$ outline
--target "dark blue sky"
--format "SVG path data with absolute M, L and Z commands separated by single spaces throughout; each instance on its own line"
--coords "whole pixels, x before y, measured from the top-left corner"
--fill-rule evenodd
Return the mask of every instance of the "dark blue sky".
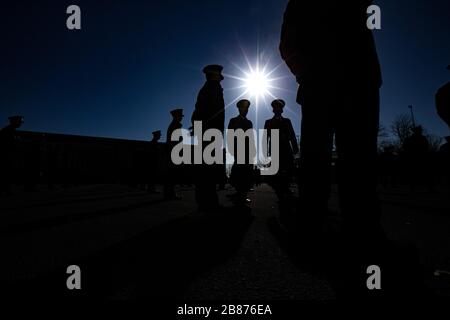
M 279 66 L 278 42 L 282 18 L 287 0 L 234 0 L 146 1 L 142 0 L 114 1 L 59 1 L 15 1 L 8 5 L 2 4 L 1 30 L 2 52 L 0 97 L 1 101 L 0 120 L 12 114 L 21 114 L 26 117 L 25 130 L 148 140 L 151 131 L 158 129 L 165 131 L 170 120 L 169 110 L 176 107 L 184 108 L 186 116 L 184 124 L 188 128 L 197 93 L 204 80 L 201 70 L 204 65 L 212 63 L 224 64 L 226 74 L 241 75 L 235 65 L 246 68 L 244 52 L 253 64 L 259 52 L 261 62 L 269 61 L 271 67 Z M 375 32 L 384 78 L 381 121 L 387 126 L 398 113 L 408 112 L 407 105 L 415 105 L 416 119 L 431 132 L 441 136 L 448 135 L 448 128 L 438 119 L 434 107 L 434 94 L 438 87 L 450 79 L 450 72 L 444 69 L 450 62 L 450 4 L 448 0 L 394 0 L 379 0 L 374 2 L 382 8 L 382 30 Z M 275 95 L 286 100 L 290 110 L 285 114 L 293 120 L 295 130 L 299 132 L 301 115 L 299 106 L 295 102 L 296 85 L 293 78 L 287 77 L 276 84 L 285 90 L 272 90 Z M 82 11 L 82 31 L 69 31 L 66 27 L 66 7 L 71 4 L 78 4 Z M 263 119 L 271 117 L 269 105 L 260 102 L 256 118 L 255 107 L 248 116 L 261 127 Z M 230 90 L 238 84 L 227 78 L 224 83 L 226 104 L 231 103 L 243 90 Z M 274 72 L 275 77 L 290 76 L 287 68 L 283 65 Z M 227 120 L 236 113 L 234 103 L 227 111 Z

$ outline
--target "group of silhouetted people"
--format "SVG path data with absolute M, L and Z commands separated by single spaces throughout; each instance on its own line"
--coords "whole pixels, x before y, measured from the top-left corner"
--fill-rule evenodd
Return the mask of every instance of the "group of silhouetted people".
M 284 101 L 276 98 L 272 103 L 274 116 L 266 121 L 264 126 L 271 140 L 271 130 L 279 130 L 280 167 L 278 173 L 268 180 L 281 203 L 293 197 L 289 186 L 295 175 L 294 156 L 300 151 L 300 160 L 298 174 L 298 203 L 296 215 L 290 211 L 280 217 L 280 221 L 291 228 L 302 229 L 308 234 L 319 228 L 326 222 L 330 192 L 330 176 L 334 144 L 337 152 L 336 166 L 339 202 L 345 230 L 357 237 L 369 238 L 381 234 L 380 209 L 376 191 L 378 158 L 377 141 L 379 122 L 379 92 L 382 82 L 381 71 L 372 33 L 366 26 L 366 10 L 371 1 L 341 2 L 328 1 L 316 3 L 310 1 L 290 0 L 285 11 L 281 34 L 280 53 L 298 83 L 297 102 L 301 105 L 302 115 L 300 147 L 297 141 L 291 121 L 283 116 Z M 224 79 L 222 65 L 208 65 L 203 70 L 206 80 L 198 94 L 191 122 L 202 121 L 202 134 L 211 129 L 219 130 L 223 134 L 225 130 L 225 105 L 221 83 Z M 194 167 L 195 196 L 199 211 L 213 211 L 221 208 L 217 193 L 217 185 L 223 185 L 225 173 L 225 164 L 207 164 L 203 163 Z M 155 131 L 146 153 L 147 169 L 141 173 L 148 192 L 156 192 L 155 186 L 158 181 L 164 180 L 164 198 L 169 200 L 180 199 L 175 190 L 179 168 L 166 155 L 167 172 L 163 179 L 157 178 L 159 173 L 152 169 L 159 166 L 161 159 L 153 155 L 161 154 L 161 131 Z M 0 137 L 3 153 L 1 157 L 2 193 L 8 193 L 13 174 L 11 170 L 15 141 L 15 132 L 23 122 L 23 116 L 10 117 L 10 124 L 2 129 Z M 247 195 L 254 181 L 255 167 L 248 157 L 254 147 L 247 143 L 245 150 L 247 160 L 245 164 L 236 163 L 232 166 L 230 181 L 236 190 L 235 203 L 242 206 L 250 201 Z M 403 150 L 412 173 L 423 163 L 428 145 L 418 126 L 404 144 Z M 238 115 L 230 120 L 228 129 L 241 129 L 245 131 L 253 128 L 253 123 L 246 117 L 252 101 L 244 99 L 237 102 Z M 172 148 L 179 142 L 171 140 L 173 131 L 182 128 L 183 109 L 175 109 L 170 112 L 173 119 L 168 128 L 165 154 L 170 156 Z M 448 83 L 439 90 L 436 96 L 436 103 L 439 115 L 449 124 L 449 102 L 450 88 Z M 381 158 L 387 163 L 393 159 L 391 150 L 386 149 Z M 202 145 L 204 151 L 212 142 L 204 141 Z M 442 154 L 448 153 L 448 142 L 442 149 Z

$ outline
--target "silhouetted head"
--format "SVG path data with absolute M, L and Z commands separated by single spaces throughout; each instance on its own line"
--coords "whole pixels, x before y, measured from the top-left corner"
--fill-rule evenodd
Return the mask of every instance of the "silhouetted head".
M 156 131 L 152 132 L 153 138 L 153 140 L 157 140 L 156 141 L 160 140 L 161 136 L 162 135 L 161 130 Z
M 446 69 L 449 70 L 450 70 L 450 65 L 448 65 Z
M 243 99 L 244 100 L 240 100 L 237 104 L 237 107 L 241 116 L 246 117 L 248 113 L 249 108 L 251 104 L 249 100 Z
M 220 81 L 224 80 L 224 78 L 222 74 L 223 66 L 219 65 L 207 65 L 203 70 L 207 80 L 212 81 L 216 81 L 220 82 Z
M 413 128 L 412 129 L 413 134 L 416 135 L 422 135 L 423 133 L 423 127 L 419 125 L 420 126 L 417 126 Z
M 8 118 L 9 120 L 10 125 L 16 129 L 21 127 L 21 126 L 24 122 L 24 117 L 22 116 L 12 116 Z
M 447 143 L 450 143 L 450 136 L 446 136 L 445 139 Z
M 284 108 L 286 104 L 284 100 L 280 99 L 275 99 L 271 104 L 271 105 L 273 109 L 273 114 L 274 112 L 275 116 L 279 116 L 282 115 L 283 111 Z
M 175 121 L 181 122 L 184 116 L 183 113 L 183 109 L 175 109 L 170 112 Z

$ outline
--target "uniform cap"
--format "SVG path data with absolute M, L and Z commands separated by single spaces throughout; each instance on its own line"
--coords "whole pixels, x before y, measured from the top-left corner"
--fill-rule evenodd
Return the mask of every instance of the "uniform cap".
M 211 65 L 205 66 L 203 70 L 204 74 L 208 75 L 209 74 L 216 74 L 221 76 L 222 80 L 224 79 L 223 75 L 221 74 L 223 70 L 223 66 L 215 64 Z
M 24 122 L 24 118 L 25 117 L 16 115 L 14 116 L 10 116 L 8 119 L 12 122 Z
M 237 102 L 237 107 L 240 108 L 249 108 L 251 104 L 250 100 L 244 99 Z
M 171 115 L 175 117 L 176 116 L 178 115 L 183 116 L 183 109 L 175 109 L 171 111 L 170 110 Z
M 271 104 L 271 105 L 273 108 L 278 107 L 284 108 L 286 104 L 284 100 L 280 99 L 278 99 L 274 100 Z

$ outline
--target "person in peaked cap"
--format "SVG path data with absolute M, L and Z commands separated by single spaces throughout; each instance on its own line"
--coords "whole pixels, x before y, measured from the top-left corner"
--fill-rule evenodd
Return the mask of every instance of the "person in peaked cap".
M 16 127 L 16 129 L 20 127 L 24 122 L 24 118 L 23 116 L 15 115 L 16 116 L 11 116 L 8 118 L 11 125 Z
M 147 162 L 145 169 L 145 173 L 147 184 L 147 192 L 152 193 L 158 193 L 155 186 L 160 179 L 159 173 L 161 168 L 159 167 L 161 156 L 161 149 L 159 143 L 162 134 L 161 130 L 157 130 L 152 132 L 152 139 L 149 143 L 146 156 Z
M 272 130 L 279 130 L 279 158 L 280 164 L 278 173 L 271 178 L 270 184 L 279 198 L 280 203 L 286 199 L 286 197 L 290 195 L 290 185 L 294 171 L 294 155 L 298 153 L 298 146 L 296 136 L 290 119 L 283 117 L 284 108 L 286 104 L 284 100 L 280 99 L 276 99 L 271 104 L 274 115 L 272 119 L 266 120 L 264 128 L 267 132 L 268 140 L 268 146 L 271 146 Z
M 430 146 L 428 140 L 423 133 L 423 127 L 419 125 L 412 128 L 411 130 L 412 134 L 406 138 L 403 144 L 403 156 L 408 172 L 408 177 L 411 191 L 414 191 L 418 183 L 430 185 L 429 174 L 430 165 L 429 162 L 429 156 Z
M 224 78 L 222 74 L 223 68 L 223 67 L 224 66 L 212 64 L 214 65 L 210 65 L 206 66 L 203 70 L 203 73 L 207 76 L 212 77 L 216 76 L 222 80 L 224 80 Z
M 177 200 L 182 199 L 175 192 L 175 180 L 180 176 L 179 169 L 177 166 L 172 163 L 171 156 L 172 150 L 179 142 L 171 140 L 173 132 L 178 129 L 182 129 L 182 120 L 184 116 L 183 113 L 183 109 L 175 109 L 169 112 L 173 118 L 167 130 L 166 143 L 167 147 L 168 165 L 168 169 L 167 178 L 165 179 L 164 192 L 164 198 L 167 200 Z
M 438 90 L 436 94 L 435 99 L 436 108 L 437 112 L 440 117 L 448 126 L 450 129 L 450 82 L 448 82 Z M 450 70 L 450 65 L 445 69 Z
M 237 137 L 235 137 L 233 155 L 234 153 L 234 162 L 231 173 L 231 183 L 236 190 L 236 205 L 243 205 L 250 202 L 251 200 L 247 198 L 248 191 L 251 189 L 253 172 L 253 157 L 250 155 L 254 155 L 256 151 L 254 143 L 253 143 L 244 137 L 245 149 L 244 148 L 245 156 L 245 163 L 238 163 L 238 154 L 239 150 L 237 146 L 243 141 L 238 141 Z M 252 122 L 246 118 L 251 104 L 249 100 L 244 99 L 237 102 L 237 106 L 239 113 L 239 115 L 229 120 L 228 130 L 235 130 L 242 129 L 245 133 L 248 130 L 252 130 L 253 126 Z
M 156 130 L 158 131 L 153 131 L 152 134 L 153 137 L 152 138 L 151 143 L 158 143 L 158 142 L 161 138 L 162 134 L 161 130 Z
M 223 134 L 224 130 L 225 114 L 225 105 L 223 95 L 223 89 L 220 82 L 224 79 L 222 73 L 223 67 L 219 65 L 208 65 L 203 69 L 206 79 L 206 81 L 198 94 L 194 111 L 191 118 L 193 127 L 196 122 L 202 122 L 202 135 L 209 129 L 214 129 L 218 130 Z M 213 211 L 220 208 L 218 198 L 216 191 L 216 184 L 223 180 L 222 178 L 225 164 L 215 164 L 209 165 L 204 163 L 197 166 L 194 174 L 196 190 L 196 202 L 200 211 Z M 204 142 L 202 144 L 203 151 L 211 142 Z
M 380 218 L 381 214 L 377 193 L 377 138 L 379 125 L 380 89 L 382 82 L 381 69 L 372 32 L 367 27 L 367 8 L 372 4 L 373 0 L 349 1 L 339 1 L 325 0 L 319 2 L 311 0 L 289 0 L 284 15 L 280 43 L 281 56 L 299 85 L 297 101 L 301 106 L 302 114 L 300 153 L 300 166 L 299 205 L 290 230 L 306 238 L 317 236 L 327 223 L 328 205 L 331 187 L 330 179 L 334 137 L 336 142 L 341 179 L 338 180 L 340 207 L 347 236 L 362 245 L 369 243 L 382 242 L 385 238 Z M 323 19 L 324 16 L 334 16 L 345 22 L 345 33 L 334 27 L 335 19 Z
M 9 124 L 0 130 L 0 147 L 1 151 L 0 160 L 0 194 L 10 194 L 10 184 L 15 174 L 13 171 L 14 155 L 15 150 L 17 147 L 17 143 L 18 139 L 16 131 L 18 129 L 21 127 L 24 121 L 24 117 L 16 115 L 9 117 Z

